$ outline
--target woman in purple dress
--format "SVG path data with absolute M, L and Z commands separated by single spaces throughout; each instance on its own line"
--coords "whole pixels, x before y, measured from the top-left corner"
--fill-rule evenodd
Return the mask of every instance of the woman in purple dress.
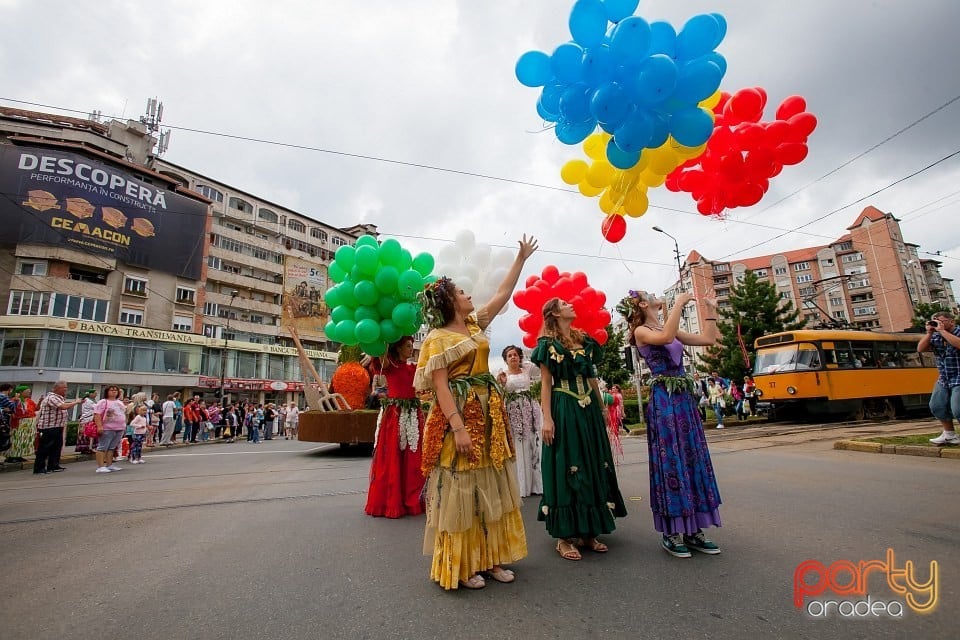
M 678 329 L 683 307 L 695 298 L 689 293 L 680 293 L 664 323 L 658 318 L 664 302 L 650 293 L 631 291 L 618 307 L 630 325 L 630 342 L 644 359 L 654 376 L 650 383 L 650 396 L 646 411 L 649 458 L 651 505 L 656 530 L 662 534 L 661 547 L 675 557 L 690 558 L 692 549 L 707 554 L 720 554 L 719 547 L 703 535 L 702 528 L 721 525 L 718 509 L 721 501 L 694 392 L 694 379 L 684 371 L 682 363 L 683 346 L 710 346 L 718 341 L 716 300 L 709 298 L 703 300 L 707 312 L 705 333 L 701 334 L 686 333 Z

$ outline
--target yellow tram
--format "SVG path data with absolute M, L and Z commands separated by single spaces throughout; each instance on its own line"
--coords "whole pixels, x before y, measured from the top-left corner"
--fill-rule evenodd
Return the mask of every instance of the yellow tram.
M 804 417 L 891 418 L 926 406 L 937 377 L 937 371 L 932 353 L 917 353 L 917 345 L 923 334 L 830 330 L 800 330 L 762 336 L 755 341 L 756 352 L 753 375 L 762 400 L 771 404 L 771 415 L 777 417 Z

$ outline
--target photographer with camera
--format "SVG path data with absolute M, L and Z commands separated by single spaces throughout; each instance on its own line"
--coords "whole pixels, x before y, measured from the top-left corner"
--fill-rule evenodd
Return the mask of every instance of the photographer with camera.
M 938 445 L 960 445 L 960 436 L 955 432 L 953 423 L 954 417 L 960 422 L 960 327 L 956 324 L 952 315 L 942 311 L 934 314 L 926 327 L 926 333 L 918 344 L 917 352 L 934 351 L 939 375 L 932 393 L 929 405 L 931 412 L 942 424 L 943 432 L 940 436 L 930 439 L 931 443 Z

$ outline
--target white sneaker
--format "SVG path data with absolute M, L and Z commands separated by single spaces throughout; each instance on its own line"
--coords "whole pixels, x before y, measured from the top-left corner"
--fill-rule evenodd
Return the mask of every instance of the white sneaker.
M 960 436 L 955 432 L 943 432 L 940 436 L 929 440 L 932 444 L 941 445 L 947 444 L 956 445 L 960 445 Z
M 723 429 L 724 427 L 724 425 L 722 424 L 718 424 L 716 427 L 716 429 Z
M 119 471 L 123 469 L 115 464 L 113 464 L 105 468 L 112 472 L 115 471 Z
M 111 469 L 107 467 L 98 467 L 95 472 L 98 473 L 110 473 Z

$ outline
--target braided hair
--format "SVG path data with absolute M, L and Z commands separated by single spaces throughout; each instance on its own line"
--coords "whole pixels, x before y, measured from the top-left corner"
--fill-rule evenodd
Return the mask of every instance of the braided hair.
M 563 346 L 569 349 L 574 347 L 575 344 L 583 344 L 584 337 L 584 333 L 577 329 L 570 327 L 570 336 L 565 336 L 560 329 L 557 314 L 559 310 L 559 306 L 562 301 L 560 297 L 554 297 L 546 302 L 542 309 L 542 313 L 544 321 L 542 335 L 550 337 L 560 341 Z

